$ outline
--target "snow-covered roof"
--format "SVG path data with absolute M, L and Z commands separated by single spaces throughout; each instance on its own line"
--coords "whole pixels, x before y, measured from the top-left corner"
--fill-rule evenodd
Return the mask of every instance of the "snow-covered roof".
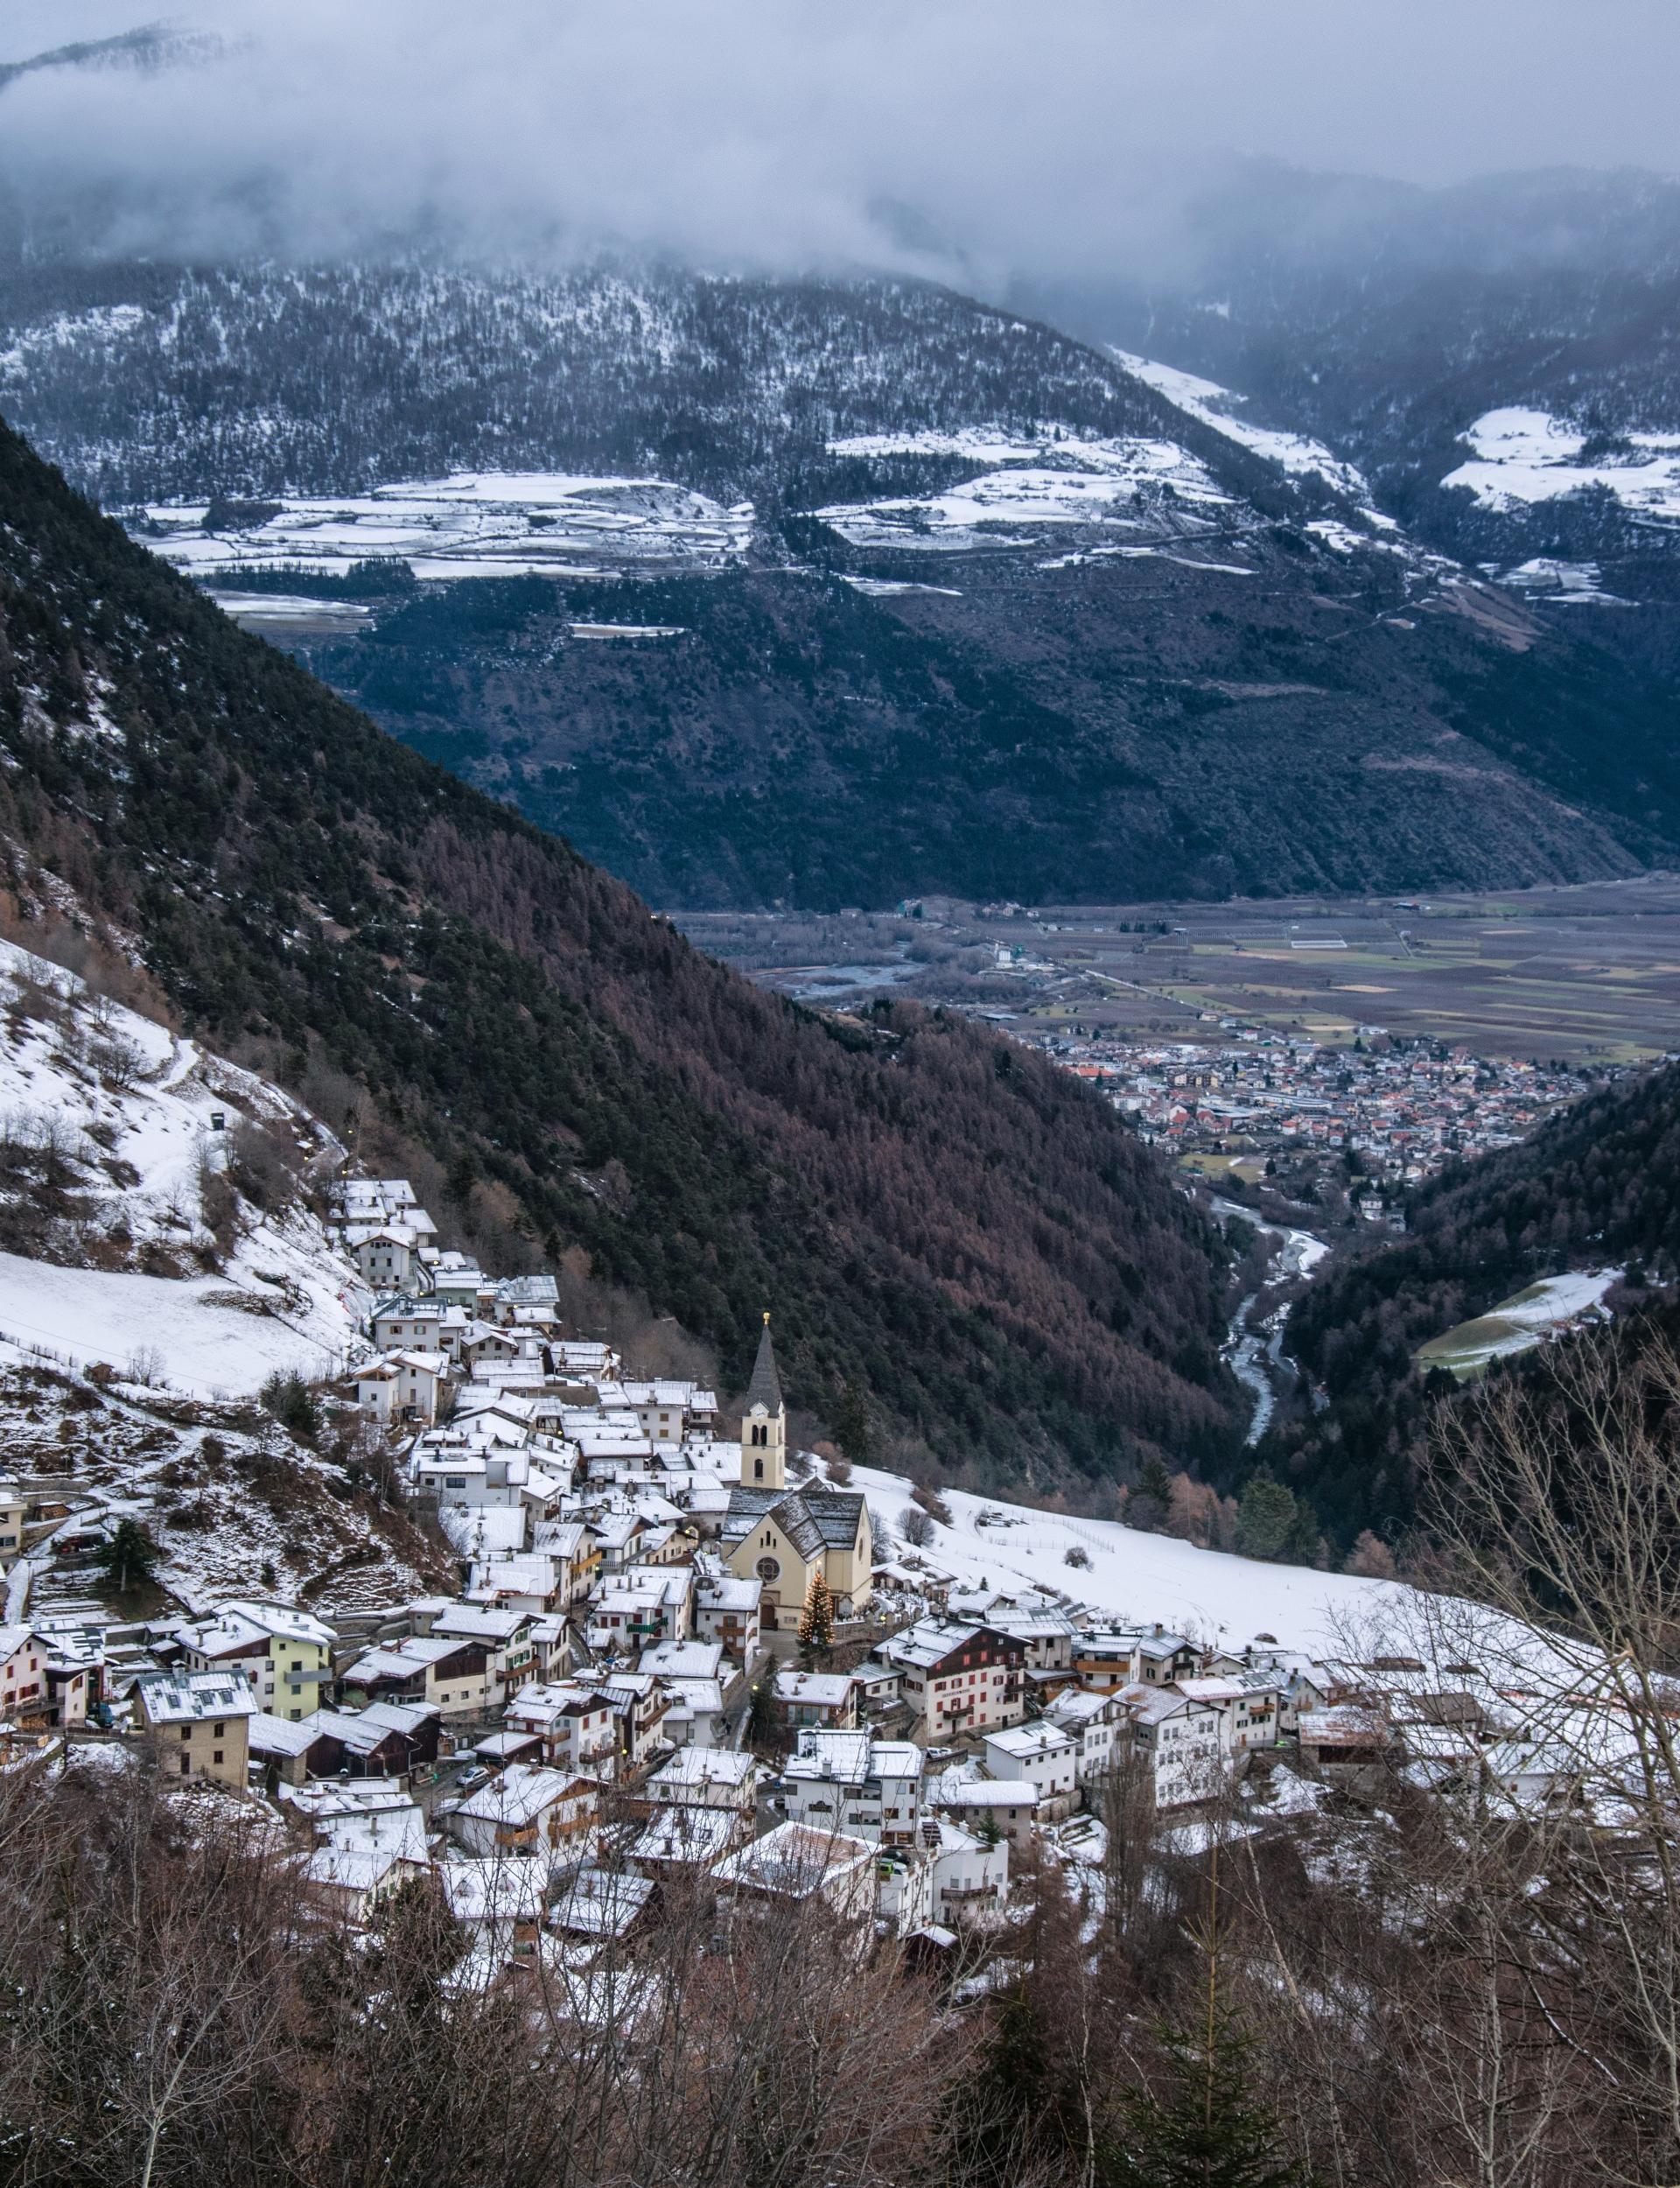
M 459 1637 L 442 1637 L 432 1638 L 410 1637 L 398 1644 L 375 1648 L 355 1661 L 344 1674 L 346 1680 L 359 1685 L 378 1679 L 409 1679 L 424 1673 L 429 1667 L 452 1654 L 466 1645 Z
M 986 1746 L 995 1748 L 1019 1763 L 1071 1752 L 1074 1743 L 1068 1732 L 1059 1727 L 1041 1722 L 1031 1725 L 1025 1724 L 984 1734 Z
M 933 1806 L 963 1810 L 986 1810 L 998 1807 L 1033 1809 L 1041 1797 L 1040 1788 L 1027 1779 L 998 1779 L 947 1773 L 934 1781 L 928 1796 Z
M 1248 1691 L 1239 1680 L 1232 1677 L 1208 1675 L 1180 1678 L 1173 1682 L 1179 1691 L 1193 1700 L 1222 1705 L 1244 1699 Z
M 524 1511 L 517 1505 L 480 1505 L 440 1504 L 438 1521 L 456 1553 L 472 1559 L 504 1551 L 515 1552 L 523 1548 L 526 1520 Z
M 135 1684 L 149 1723 L 178 1723 L 250 1717 L 257 1714 L 257 1702 L 248 1680 L 242 1674 L 213 1670 L 195 1671 L 179 1669 L 141 1673 Z M 0 1648 L 4 1647 L 4 1630 L 0 1630 Z
M 236 1598 L 219 1605 L 209 1617 L 179 1628 L 178 1637 L 184 1647 L 195 1653 L 215 1656 L 245 1651 L 265 1639 L 290 1640 L 329 1650 L 338 1639 L 333 1628 L 295 1607 Z
M 878 1849 L 866 1841 L 845 1834 L 827 1832 L 793 1821 L 780 1826 L 719 1862 L 715 1872 L 718 1881 L 792 1897 L 806 1897 L 821 1888 L 832 1876 L 874 1862 Z
M 514 1639 L 528 1622 L 530 1613 L 515 1609 L 499 1609 L 482 1605 L 455 1602 L 436 1616 L 431 1624 L 434 1637 L 453 1637 L 456 1640 L 471 1639 L 504 1645 Z
M 724 1652 L 721 1644 L 708 1642 L 662 1640 L 642 1649 L 638 1667 L 662 1678 L 686 1680 L 717 1680 L 720 1674 Z
M 487 1783 L 457 1805 L 456 1814 L 477 1820 L 515 1827 L 529 1824 L 580 1783 L 574 1775 L 535 1765 L 510 1763 Z
M 776 1673 L 774 1690 L 777 1700 L 784 1704 L 802 1703 L 829 1707 L 843 1707 L 850 1693 L 852 1682 L 848 1674 L 813 1673 L 790 1668 Z
M 761 1606 L 763 1582 L 755 1577 L 745 1579 L 731 1574 L 714 1574 L 697 1579 L 696 1588 L 696 1605 L 701 1609 L 722 1612 L 752 1612 Z
M 541 1918 L 546 1895 L 547 1872 L 543 1865 L 528 1859 L 491 1857 L 477 1859 L 452 1859 L 440 1863 L 437 1871 L 451 1915 L 462 1923 L 535 1921 Z
M 398 1865 L 414 1861 L 396 1847 L 344 1847 L 331 1843 L 315 1849 L 304 1863 L 304 1874 L 308 1882 L 318 1886 L 358 1892 L 374 1890 Z
M 326 1844 L 343 1851 L 382 1854 L 424 1865 L 430 1861 L 425 1819 L 419 1806 L 409 1799 L 361 1806 L 340 1808 L 317 1815 L 314 1825 Z
M 797 1752 L 783 1764 L 783 1774 L 791 1778 L 830 1780 L 844 1785 L 862 1785 L 871 1773 L 872 1736 L 866 1730 L 810 1729 L 800 1732 Z
M 925 1618 L 879 1644 L 879 1653 L 887 1661 L 920 1669 L 930 1668 L 956 1649 L 979 1641 L 984 1630 L 979 1623 Z
M 250 1717 L 248 1729 L 250 1752 L 255 1756 L 297 1757 L 305 1751 L 318 1736 L 316 1728 L 309 1721 L 289 1722 L 259 1711 Z
M 671 1803 L 657 1807 L 627 1851 L 628 1860 L 710 1863 L 728 1850 L 740 1826 L 740 1817 L 731 1808 Z
M 642 1911 L 654 1888 L 652 1880 L 630 1872 L 610 1872 L 587 1866 L 578 1874 L 554 1907 L 549 1919 L 554 1928 L 598 1938 L 622 1936 Z
M 684 1747 L 676 1750 L 653 1775 L 650 1783 L 662 1788 L 692 1788 L 718 1785 L 738 1789 L 750 1785 L 759 1767 L 752 1755 L 736 1750 Z

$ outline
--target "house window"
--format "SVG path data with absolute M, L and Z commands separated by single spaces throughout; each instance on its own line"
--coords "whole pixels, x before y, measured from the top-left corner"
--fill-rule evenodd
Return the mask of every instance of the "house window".
M 755 1569 L 760 1579 L 766 1583 L 774 1581 L 779 1579 L 781 1568 L 778 1560 L 771 1556 L 765 1556 L 758 1559 Z
M 223 1750 L 218 1749 L 213 1751 L 212 1762 L 215 1765 L 220 1765 L 223 1764 L 224 1758 Z
M 180 1759 L 179 1768 L 181 1776 L 190 1774 L 191 1764 L 190 1758 L 186 1756 L 183 1755 Z

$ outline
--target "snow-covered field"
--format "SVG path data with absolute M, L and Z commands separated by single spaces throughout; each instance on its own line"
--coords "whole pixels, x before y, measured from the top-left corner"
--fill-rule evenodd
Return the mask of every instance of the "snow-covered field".
M 389 483 L 362 497 L 287 500 L 278 515 L 251 527 L 207 532 L 206 504 L 156 504 L 145 511 L 144 543 L 192 576 L 207 578 L 226 570 L 300 566 L 326 575 L 344 575 L 358 562 L 383 557 L 401 559 L 423 580 L 487 576 L 607 574 L 626 565 L 724 566 L 744 555 L 752 531 L 752 505 L 727 506 L 668 480 L 560 473 L 458 473 L 439 480 Z
M 162 1378 L 193 1392 L 254 1391 L 276 1366 L 321 1372 L 354 1346 L 360 1292 L 354 1269 L 332 1248 L 318 1222 L 299 1206 L 266 1216 L 242 1203 L 232 1247 L 214 1273 L 186 1279 L 59 1262 L 137 1259 L 150 1252 L 189 1263 L 216 1245 L 204 1219 L 203 1180 L 225 1167 L 231 1133 L 244 1119 L 258 1121 L 295 1149 L 298 1161 L 338 1152 L 330 1134 L 277 1088 L 132 1011 L 91 993 L 76 976 L 9 943 L 0 945 L 0 1127 L 36 1168 L 50 1146 L 65 1164 L 77 1216 L 48 1238 L 52 1260 L 0 1252 L 0 1332 L 81 1364 L 100 1361 L 124 1369 L 142 1355 Z
M 280 1287 L 229 1274 L 184 1280 L 66 1267 L 0 1253 L 0 1335 L 45 1350 L 82 1368 L 101 1361 L 124 1373 L 139 1368 L 146 1378 L 196 1396 L 251 1394 L 275 1371 L 295 1369 L 310 1377 L 326 1374 L 340 1364 L 354 1335 L 350 1313 L 329 1294 L 297 1306 Z M 256 1244 L 274 1259 L 275 1232 L 268 1227 Z
M 1376 1618 L 1408 1592 L 1387 1582 L 1297 1567 L 1258 1562 L 1110 1522 L 1050 1514 L 955 1490 L 942 1491 L 955 1525 L 937 1525 L 924 1549 L 896 1551 L 901 1558 L 920 1557 L 968 1588 L 1026 1586 L 1052 1590 L 1116 1621 L 1161 1621 L 1222 1644 L 1239 1645 L 1265 1633 L 1286 1647 L 1333 1649 L 1345 1633 Z M 850 1486 L 865 1492 L 872 1511 L 900 1534 L 904 1515 L 913 1508 L 908 1481 L 878 1469 L 854 1467 Z M 1084 1552 L 1088 1567 L 1067 1563 L 1069 1550 Z M 985 1514 L 998 1514 L 1003 1524 L 982 1524 Z
M 1680 519 L 1680 433 L 1627 435 L 1632 454 L 1581 461 L 1587 437 L 1566 420 L 1535 409 L 1510 407 L 1483 413 L 1460 438 L 1472 450 L 1472 457 L 1444 478 L 1443 487 L 1468 488 L 1480 506 L 1501 513 L 1598 487 L 1607 490 L 1628 508 L 1649 516 Z
M 1572 1272 L 1542 1280 L 1491 1308 L 1488 1314 L 1461 1324 L 1424 1344 L 1417 1354 L 1424 1367 L 1442 1366 L 1463 1378 L 1480 1372 L 1493 1358 L 1534 1349 L 1553 1332 L 1586 1318 L 1604 1314 L 1603 1299 L 1625 1272 L 1619 1267 L 1587 1272 Z
M 1532 558 L 1498 573 L 1502 584 L 1530 597 L 1565 603 L 1628 606 L 1632 604 L 1602 589 L 1600 565 L 1592 561 L 1573 563 L 1552 558 Z
M 220 608 L 240 624 L 264 634 L 275 627 L 294 628 L 307 623 L 324 632 L 350 635 L 370 621 L 373 610 L 364 603 L 245 590 L 217 590 L 212 586 L 209 595 Z
M 1319 474 L 1338 491 L 1367 508 L 1371 501 L 1369 486 L 1356 466 L 1335 456 L 1325 445 L 1304 436 L 1257 425 L 1240 416 L 1238 409 L 1248 399 L 1199 376 L 1116 347 L 1111 354 L 1127 369 L 1187 414 L 1293 475 Z M 1393 521 L 1371 513 L 1378 523 L 1390 524 Z
M 814 512 L 855 547 L 964 551 L 988 545 L 1027 543 L 1012 527 L 1107 526 L 1150 534 L 1194 529 L 1194 521 L 1234 515 L 1238 506 L 1218 488 L 1205 466 L 1173 442 L 1142 438 L 1095 438 L 1046 424 L 1031 437 L 995 426 L 849 438 L 829 444 L 830 454 L 866 458 L 916 456 L 962 458 L 986 467 L 972 480 L 931 494 L 830 505 Z M 1162 499 L 1166 487 L 1172 490 L 1173 516 L 1167 520 Z

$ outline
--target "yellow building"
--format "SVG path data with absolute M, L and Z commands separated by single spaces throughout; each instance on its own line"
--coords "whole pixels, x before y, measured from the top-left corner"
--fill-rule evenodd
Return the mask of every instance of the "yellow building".
M 786 1483 L 787 1420 L 766 1315 L 742 1420 L 740 1484 L 732 1490 L 721 1535 L 729 1569 L 742 1579 L 757 1578 L 762 1584 L 762 1624 L 766 1630 L 797 1616 L 814 1572 L 821 1571 L 841 1616 L 854 1615 L 870 1601 L 873 1546 L 866 1502 L 862 1494 L 816 1485 L 789 1489 Z
M 239 1599 L 221 1605 L 213 1616 L 180 1630 L 185 1661 L 191 1669 L 240 1671 L 248 1678 L 262 1710 L 295 1722 L 319 1707 L 323 1686 L 332 1679 L 332 1651 L 337 1637 L 330 1626 L 292 1606 Z

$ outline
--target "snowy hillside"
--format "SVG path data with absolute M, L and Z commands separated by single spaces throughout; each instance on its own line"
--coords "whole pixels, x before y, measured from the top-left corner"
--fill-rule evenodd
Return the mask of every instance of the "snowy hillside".
M 1246 1559 L 1110 1522 L 1047 1513 L 952 1490 L 940 1491 L 954 1524 L 936 1524 L 925 1547 L 884 1549 L 913 1570 L 919 1560 L 969 1589 L 1037 1588 L 1066 1596 L 1070 1605 L 1120 1622 L 1166 1622 L 1208 1641 L 1237 1646 L 1264 1634 L 1292 1648 L 1323 1648 L 1381 1615 L 1408 1592 L 1387 1582 Z M 860 1466 L 852 1469 L 850 1487 L 864 1491 L 872 1512 L 900 1537 L 913 1505 L 910 1482 L 883 1470 Z M 1088 1562 L 1068 1564 L 1069 1551 Z
M 337 1161 L 342 1151 L 318 1122 L 272 1085 L 91 990 L 74 974 L 7 943 L 0 946 L 0 1332 L 74 1363 L 132 1366 L 197 1393 L 253 1392 L 277 1368 L 326 1372 L 354 1347 L 360 1286 L 302 1199 L 311 1172 Z
M 1178 408 L 1293 476 L 1316 475 L 1374 516 L 1369 486 L 1356 466 L 1335 456 L 1322 442 L 1300 434 L 1261 426 L 1242 417 L 1240 408 L 1248 399 L 1195 375 L 1116 347 L 1113 353 L 1127 370 L 1158 391 Z M 1379 517 L 1377 521 L 1387 525 L 1393 520 Z
M 847 434 L 957 428 L 985 418 L 1065 418 L 1086 434 L 1158 436 L 1170 413 L 1157 396 L 1096 352 L 1046 328 L 917 282 L 763 282 L 652 270 L 493 276 L 414 264 L 174 270 L 139 265 L 88 274 L 66 263 L 10 299 L 0 293 L 0 403 L 8 417 L 111 508 L 223 496 L 365 495 L 390 480 L 441 480 L 454 473 L 567 473 L 603 480 L 676 480 L 727 505 L 750 495 L 765 476 Z
M 0 1338 L 0 1424 L 9 1470 L 32 1481 L 56 1483 L 70 1516 L 28 1545 L 30 1604 L 43 1612 L 103 1605 L 98 1546 L 123 1516 L 140 1521 L 158 1547 L 158 1583 L 187 1610 L 203 1609 L 230 1594 L 261 1594 L 329 1611 L 376 1607 L 438 1586 L 446 1569 L 438 1552 L 373 1489 L 366 1455 L 353 1434 L 323 1434 L 313 1448 L 302 1445 L 251 1402 L 206 1401 L 134 1381 L 84 1376 Z

